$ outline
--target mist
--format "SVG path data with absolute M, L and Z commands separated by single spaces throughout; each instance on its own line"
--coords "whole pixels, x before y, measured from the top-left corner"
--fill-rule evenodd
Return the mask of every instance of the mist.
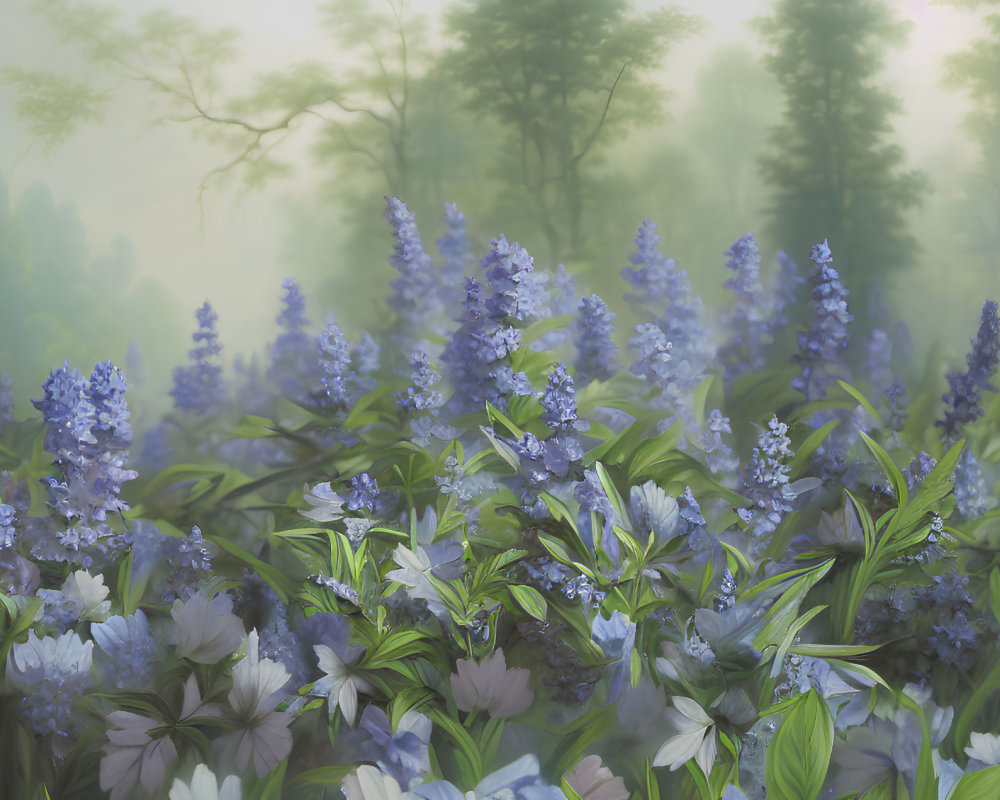
M 226 169 L 245 144 L 245 131 L 192 118 L 192 111 L 135 70 L 141 56 L 159 71 L 157 49 L 121 39 L 121 61 L 89 50 L 87 37 L 65 35 L 75 4 L 4 0 L 0 17 L 0 223 L 5 330 L 0 369 L 10 372 L 22 414 L 47 373 L 67 356 L 83 370 L 105 357 L 124 364 L 130 342 L 144 408 L 165 409 L 171 369 L 185 360 L 196 309 L 206 298 L 216 307 L 225 361 L 263 351 L 276 336 L 282 278 L 299 279 L 314 329 L 333 311 L 351 338 L 385 326 L 393 240 L 383 217 L 384 196 L 398 193 L 414 210 L 428 251 L 443 231 L 443 203 L 455 201 L 467 216 L 477 258 L 500 231 L 527 247 L 540 271 L 562 264 L 578 276 L 578 290 L 617 299 L 624 291 L 619 276 L 643 218 L 657 220 L 663 252 L 679 261 L 710 309 L 726 302 L 724 252 L 741 234 L 757 232 L 767 269 L 776 271 L 775 252 L 792 246 L 768 234 L 769 188 L 757 164 L 784 109 L 781 86 L 761 61 L 769 48 L 749 21 L 773 10 L 766 0 L 689 0 L 672 4 L 677 14 L 638 81 L 623 84 L 600 135 L 581 161 L 580 191 L 527 198 L 506 128 L 457 81 L 446 55 L 459 45 L 452 15 L 469 4 L 421 1 L 404 5 L 410 85 L 406 121 L 408 160 L 364 152 L 381 135 L 376 116 L 334 108 L 302 116 L 266 137 L 253 162 Z M 904 218 L 916 243 L 913 258 L 885 281 L 883 302 L 910 327 L 915 371 L 935 347 L 947 364 L 961 359 L 984 299 L 1000 297 L 996 256 L 970 246 L 967 220 L 980 151 L 961 124 L 973 105 L 963 89 L 944 87 L 945 59 L 980 37 L 981 12 L 921 1 L 897 0 L 885 5 L 910 27 L 905 45 L 888 51 L 876 82 L 900 100 L 890 139 L 902 148 L 906 168 L 925 173 L 927 190 Z M 310 60 L 322 62 L 349 102 L 390 115 L 373 54 L 380 47 L 392 75 L 393 27 L 375 29 L 390 4 L 345 3 L 333 29 L 315 2 L 173 0 L 169 11 L 194 18 L 196 32 L 233 28 L 218 39 L 219 50 L 232 45 L 233 58 L 215 61 L 210 51 L 189 62 L 213 116 L 272 123 L 316 77 L 293 68 Z M 76 87 L 55 110 L 70 111 L 84 86 L 93 91 L 94 111 L 32 120 L 24 83 L 11 78 L 16 70 L 50 72 Z M 131 31 L 158 3 L 119 0 L 97 4 L 121 12 L 120 31 Z M 662 5 L 641 1 L 635 13 L 650 13 Z M 262 75 L 298 76 L 262 84 Z M 597 101 L 585 97 L 581 108 L 589 112 Z M 808 252 L 789 253 L 802 266 Z M 374 49 L 362 46 L 368 30 Z

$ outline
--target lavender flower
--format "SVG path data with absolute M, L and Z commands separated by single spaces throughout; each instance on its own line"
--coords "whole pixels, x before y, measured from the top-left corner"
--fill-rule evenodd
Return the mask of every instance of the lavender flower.
M 369 511 L 373 511 L 378 491 L 378 485 L 376 480 L 366 472 L 361 472 L 350 480 L 351 492 L 347 500 L 347 505 L 350 510 L 356 511 L 363 508 Z
M 218 341 L 216 326 L 218 317 L 207 300 L 195 313 L 199 328 L 191 337 L 196 346 L 187 352 L 193 363 L 189 366 L 175 368 L 173 372 L 174 387 L 170 393 L 174 398 L 174 407 L 202 414 L 224 400 L 224 388 L 222 378 L 222 368 L 217 359 L 222 349 Z
M 786 512 L 791 510 L 790 499 L 794 498 L 794 492 L 789 496 L 788 488 L 790 467 L 787 463 L 793 455 L 787 434 L 788 426 L 772 417 L 767 430 L 762 430 L 758 439 L 758 446 L 754 448 L 750 468 L 752 481 L 747 481 L 750 496 L 754 504 L 751 511 L 740 513 L 744 520 L 750 523 L 756 536 L 762 537 L 774 532 Z
M 17 532 L 15 527 L 16 515 L 16 509 L 11 505 L 0 503 L 0 550 L 8 549 L 13 547 L 17 538 Z
M 735 276 L 723 284 L 737 295 L 726 323 L 731 331 L 731 337 L 720 353 L 721 359 L 726 362 L 726 379 L 730 380 L 747 369 L 760 369 L 763 365 L 763 338 L 767 307 L 766 296 L 759 279 L 759 272 L 761 260 L 755 236 L 751 232 L 737 240 L 725 254 L 731 257 L 726 266 L 734 272 Z
M 629 342 L 630 346 L 638 351 L 638 357 L 629 369 L 632 373 L 645 378 L 647 383 L 657 386 L 663 391 L 668 391 L 674 375 L 670 366 L 672 345 L 663 331 L 655 323 L 644 323 L 636 326 L 636 334 Z
M 578 419 L 575 387 L 573 378 L 566 372 L 565 365 L 559 362 L 550 376 L 545 389 L 541 397 L 541 404 L 544 410 L 541 419 L 550 428 L 555 431 L 566 431 L 578 427 Z
M 91 636 L 100 649 L 99 672 L 107 683 L 119 689 L 136 689 L 151 688 L 154 671 L 156 644 L 142 609 L 129 616 L 115 616 L 102 623 L 91 625 Z
M 611 341 L 612 323 L 616 315 L 609 311 L 606 304 L 597 294 L 581 299 L 578 308 L 578 316 L 574 323 L 577 358 L 575 365 L 577 379 L 582 386 L 594 380 L 607 380 L 615 374 L 618 368 L 617 359 L 618 347 Z
M 60 370 L 52 371 L 43 386 L 45 398 L 31 401 L 42 412 L 48 427 L 45 439 L 45 448 L 56 455 L 55 463 L 63 473 L 63 483 L 50 478 L 41 480 L 48 486 L 50 507 L 68 519 L 78 519 L 80 524 L 58 535 L 63 547 L 75 552 L 104 538 L 110 542 L 114 532 L 107 523 L 108 515 L 130 508 L 119 496 L 123 483 L 137 477 L 137 473 L 125 468 L 132 439 L 128 407 L 124 397 L 126 385 L 123 374 L 108 361 L 97 364 L 88 383 L 75 368 L 71 370 L 66 362 Z
M 983 306 L 980 323 L 976 338 L 971 342 L 972 349 L 966 358 L 968 369 L 965 373 L 952 372 L 947 375 L 950 392 L 942 397 L 943 401 L 951 407 L 945 414 L 944 419 L 936 422 L 937 426 L 942 427 L 945 441 L 957 438 L 959 428 L 979 418 L 983 413 L 980 403 L 980 390 L 997 391 L 990 381 L 1000 361 L 1000 327 L 997 302 L 987 301 Z
M 795 304 L 799 286 L 807 281 L 800 275 L 798 265 L 783 251 L 778 251 L 777 256 L 779 264 L 779 272 L 768 293 L 772 299 L 772 307 L 770 315 L 764 326 L 764 332 L 773 334 L 788 324 L 788 318 L 784 311 L 787 307 Z
M 444 402 L 442 394 L 430 388 L 440 381 L 440 374 L 431 367 L 427 354 L 418 350 L 411 353 L 409 357 L 412 385 L 407 388 L 405 394 L 400 393 L 396 394 L 397 403 L 404 412 L 410 413 L 439 408 Z
M 701 439 L 707 459 L 709 467 L 714 473 L 723 474 L 730 472 L 738 466 L 738 460 L 731 448 L 722 441 L 722 434 L 732 434 L 729 418 L 723 416 L 719 409 L 713 409 L 706 421 L 707 430 L 703 431 Z
M 321 388 L 318 394 L 322 406 L 334 411 L 345 411 L 350 404 L 348 383 L 355 376 L 351 369 L 351 354 L 345 337 L 336 322 L 334 314 L 330 313 L 326 319 L 326 326 L 318 336 L 319 368 L 322 374 L 320 381 Z
M 282 300 L 285 306 L 275 319 L 282 331 L 271 346 L 271 365 L 267 373 L 269 380 L 277 386 L 285 397 L 300 403 L 308 402 L 309 386 L 313 385 L 318 370 L 315 355 L 315 345 L 313 340 L 303 329 L 309 324 L 305 314 L 305 301 L 295 280 L 287 277 L 281 284 L 286 293 Z
M 481 265 L 494 294 L 485 301 L 484 309 L 492 320 L 503 320 L 510 318 L 520 321 L 534 321 L 547 315 L 548 310 L 545 306 L 544 287 L 545 280 L 534 273 L 533 258 L 516 242 L 510 244 L 502 234 L 497 238 L 491 240 L 491 251 L 483 258 Z
M 678 363 L 673 366 L 674 381 L 682 388 L 700 379 L 701 367 L 707 353 L 707 333 L 699 319 L 702 306 L 700 298 L 692 295 L 692 288 L 685 271 L 678 269 L 676 260 L 667 258 L 657 249 L 660 239 L 656 232 L 656 223 L 646 218 L 640 227 L 635 242 L 638 251 L 628 257 L 634 265 L 644 265 L 644 269 L 623 268 L 622 274 L 639 292 L 625 296 L 628 300 L 650 303 L 656 317 L 654 321 L 674 346 L 674 355 Z
M 439 290 L 444 301 L 449 304 L 460 300 L 455 288 L 462 285 L 470 259 L 470 255 L 464 215 L 454 203 L 445 203 L 445 234 L 437 240 L 441 261 L 439 273 Z
M 199 526 L 194 526 L 189 537 L 165 537 L 161 544 L 161 557 L 167 565 L 167 572 L 163 597 L 167 603 L 179 598 L 185 600 L 200 589 L 211 577 L 212 562 L 215 556 L 209 549 Z
M 849 293 L 840 282 L 838 273 L 830 265 L 833 261 L 827 241 L 823 242 L 813 246 L 810 258 L 817 267 L 812 280 L 814 285 L 810 302 L 813 312 L 812 328 L 807 332 L 799 332 L 797 339 L 800 351 L 795 360 L 803 365 L 802 373 L 792 381 L 792 387 L 804 393 L 809 400 L 825 395 L 826 371 L 839 361 L 841 351 L 847 347 L 849 337 L 847 326 L 854 318 L 848 311 L 846 299 Z
M 956 465 L 953 476 L 953 482 L 956 501 L 956 510 L 968 521 L 976 520 L 986 513 L 990 501 L 986 484 L 980 464 L 969 448 L 965 447 Z
M 389 258 L 390 263 L 401 275 L 392 282 L 394 294 L 394 309 L 397 313 L 402 332 L 411 335 L 421 331 L 436 310 L 435 278 L 432 268 L 432 259 L 425 251 L 415 220 L 415 216 L 399 198 L 385 198 L 387 202 L 385 217 L 392 227 L 396 239 L 395 254 Z

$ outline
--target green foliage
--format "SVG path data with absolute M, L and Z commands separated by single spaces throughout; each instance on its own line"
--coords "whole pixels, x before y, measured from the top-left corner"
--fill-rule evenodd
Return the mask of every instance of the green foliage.
M 775 734 L 767 753 L 766 763 L 768 796 L 783 800 L 815 800 L 822 789 L 832 752 L 834 735 L 832 719 L 825 703 L 815 690 L 810 690 L 796 701 Z

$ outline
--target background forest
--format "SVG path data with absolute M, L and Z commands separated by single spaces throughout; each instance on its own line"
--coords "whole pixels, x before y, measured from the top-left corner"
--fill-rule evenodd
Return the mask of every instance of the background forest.
M 638 221 L 655 218 L 665 246 L 709 304 L 723 293 L 717 277 L 726 245 L 749 230 L 757 234 L 770 272 L 781 249 L 801 264 L 811 243 L 827 238 L 839 254 L 839 270 L 860 304 L 870 291 L 909 324 L 917 364 L 935 342 L 953 356 L 963 348 L 962 324 L 941 309 L 970 307 L 998 293 L 1000 189 L 1000 39 L 989 3 L 884 2 L 877 0 L 655 4 L 606 0 L 527 2 L 350 2 L 268 4 L 220 3 L 187 17 L 183 5 L 7 1 L 1 13 L 0 142 L 5 176 L 0 184 L 2 352 L 22 409 L 58 353 L 85 361 L 123 357 L 129 342 L 153 384 L 136 394 L 164 399 L 171 366 L 183 360 L 183 334 L 193 308 L 210 295 L 216 304 L 229 358 L 248 355 L 271 338 L 282 278 L 292 274 L 302 283 L 312 318 L 321 317 L 310 296 L 351 297 L 340 314 L 347 330 L 378 329 L 388 310 L 380 288 L 390 278 L 383 195 L 405 199 L 429 240 L 444 232 L 443 203 L 454 202 L 468 216 L 475 241 L 507 231 L 548 270 L 563 262 L 595 292 L 611 291 Z M 870 329 L 869 310 L 851 305 L 861 329 Z

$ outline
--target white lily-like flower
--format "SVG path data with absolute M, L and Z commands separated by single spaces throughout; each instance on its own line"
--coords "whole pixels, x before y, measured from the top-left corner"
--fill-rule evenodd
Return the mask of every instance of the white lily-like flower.
M 72 604 L 77 611 L 78 619 L 85 621 L 102 622 L 110 617 L 111 601 L 106 599 L 109 593 L 109 588 L 104 585 L 104 575 L 91 576 L 87 571 L 79 570 L 70 575 L 65 581 L 62 587 L 63 594 L 67 601 Z
M 716 730 L 715 723 L 702 708 L 699 704 L 690 698 L 676 696 L 671 699 L 675 709 L 668 709 L 666 713 L 679 733 L 663 742 L 653 759 L 652 766 L 670 766 L 671 771 L 675 771 L 693 757 L 707 778 L 710 773 L 717 753 Z
M 965 754 L 969 756 L 970 762 L 969 766 L 974 769 L 979 769 L 1000 764 L 1000 736 L 986 733 L 972 732 L 970 736 L 970 746 L 964 749 Z M 971 765 L 973 761 L 977 762 L 976 766 Z
M 229 702 L 240 725 L 240 729 L 226 737 L 236 748 L 235 759 L 238 769 L 245 770 L 252 757 L 257 776 L 262 778 L 291 752 L 292 736 L 288 728 L 293 718 L 293 714 L 274 710 L 280 699 L 280 689 L 289 680 L 289 673 L 284 665 L 259 656 L 259 637 L 255 629 L 247 639 L 247 654 L 232 670 L 233 687 L 228 696 Z
M 225 778 L 220 790 L 215 774 L 206 765 L 200 764 L 195 768 L 190 784 L 183 783 L 179 778 L 175 778 L 169 793 L 169 800 L 242 800 L 241 783 L 239 776 L 230 775 Z
M 373 691 L 372 685 L 364 679 L 350 673 L 347 666 L 335 651 L 327 645 L 314 645 L 314 650 L 318 658 L 320 668 L 327 674 L 316 682 L 310 694 L 328 698 L 328 708 L 332 717 L 334 703 L 339 706 L 346 721 L 353 727 L 357 710 L 357 697 L 360 692 L 369 693 Z
M 298 510 L 301 515 L 318 522 L 325 522 L 334 521 L 342 518 L 345 499 L 334 492 L 330 482 L 325 482 L 314 485 L 311 490 L 306 483 L 304 494 L 304 500 L 312 507 L 307 510 Z
M 528 686 L 530 671 L 522 668 L 507 669 L 502 648 L 477 663 L 463 659 L 457 660 L 457 674 L 451 674 L 450 681 L 457 707 L 464 711 L 470 711 L 476 707 L 483 708 L 494 718 L 514 717 L 526 711 L 534 700 L 534 693 Z
M 358 769 L 345 777 L 342 782 L 342 789 L 348 800 L 400 800 L 402 793 L 398 782 L 392 777 L 383 773 L 378 769 L 370 765 L 360 765 Z
M 178 654 L 196 663 L 213 664 L 234 652 L 241 644 L 245 636 L 243 624 L 232 612 L 232 600 L 228 595 L 218 594 L 210 598 L 202 592 L 195 592 L 187 601 L 175 600 L 171 612 L 175 625 L 174 639 L 178 646 Z

